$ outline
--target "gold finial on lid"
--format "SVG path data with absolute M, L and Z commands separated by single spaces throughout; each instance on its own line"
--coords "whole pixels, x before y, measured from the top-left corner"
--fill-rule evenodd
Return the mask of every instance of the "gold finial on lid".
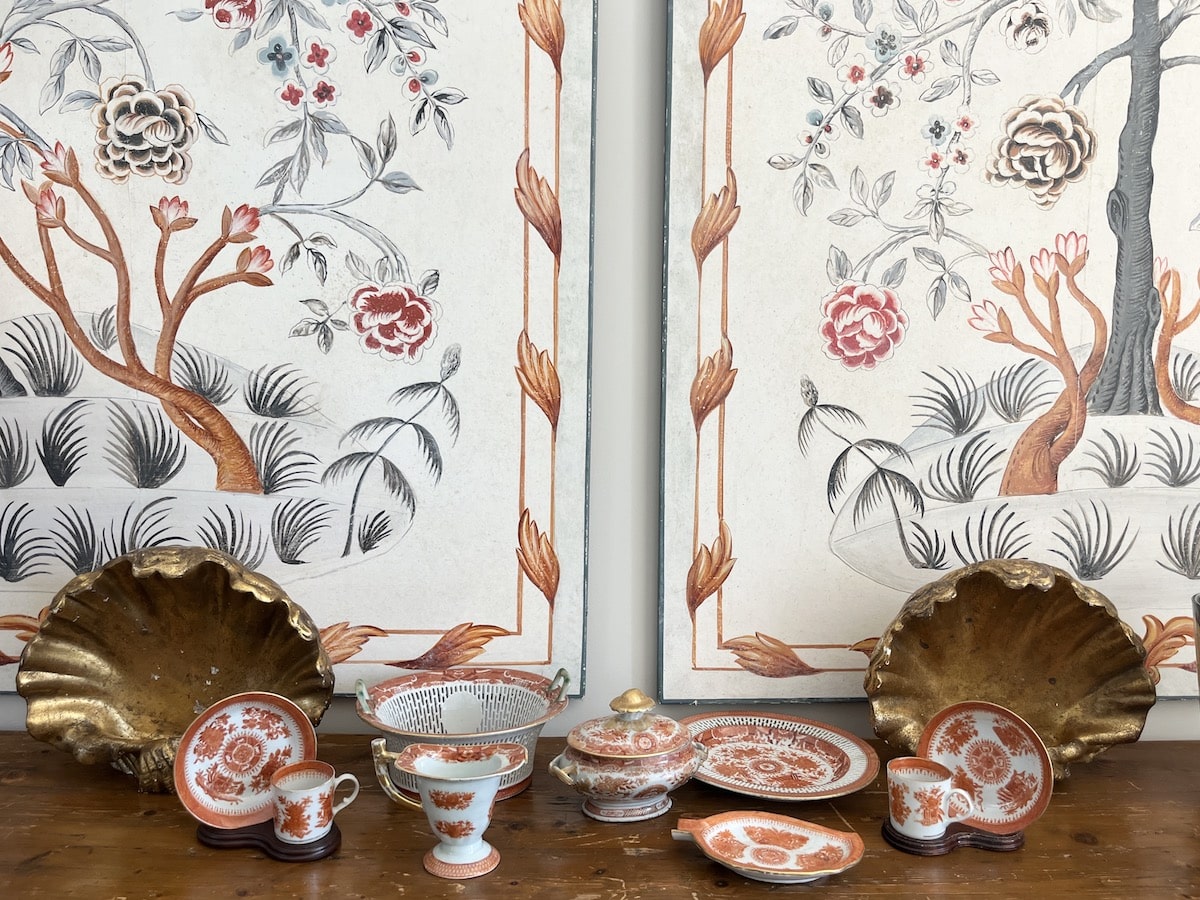
M 611 710 L 620 713 L 644 712 L 656 706 L 656 701 L 637 688 L 631 688 L 613 700 L 610 705 Z

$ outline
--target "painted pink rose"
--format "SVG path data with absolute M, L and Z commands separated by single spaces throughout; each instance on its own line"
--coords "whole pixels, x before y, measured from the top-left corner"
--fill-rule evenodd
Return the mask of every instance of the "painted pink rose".
M 405 283 L 396 283 L 380 287 L 368 284 L 355 291 L 350 300 L 353 326 L 360 336 L 360 341 L 364 350 L 388 358 L 414 363 L 420 360 L 425 349 L 435 338 L 440 309 L 434 300 L 421 296 L 416 287 Z
M 205 0 L 205 8 L 212 12 L 213 18 L 218 27 L 225 29 L 238 30 L 245 28 L 253 24 L 257 16 L 257 0 Z
M 909 320 L 902 308 L 897 294 L 889 288 L 847 280 L 822 302 L 824 318 L 820 326 L 820 333 L 825 341 L 824 353 L 831 359 L 840 360 L 847 369 L 873 369 L 878 363 L 891 357 L 894 348 L 902 342 Z

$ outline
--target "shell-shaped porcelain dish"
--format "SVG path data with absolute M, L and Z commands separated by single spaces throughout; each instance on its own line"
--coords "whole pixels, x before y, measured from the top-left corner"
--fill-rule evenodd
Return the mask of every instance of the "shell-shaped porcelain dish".
M 179 740 L 198 714 L 224 698 L 247 691 L 265 691 L 284 696 L 296 704 L 313 723 L 319 722 L 332 698 L 335 677 L 313 621 L 274 581 L 249 570 L 220 551 L 197 547 L 167 547 L 135 551 L 70 581 L 54 598 L 37 634 L 26 644 L 16 681 L 19 693 L 27 699 L 27 727 L 32 736 L 67 751 L 84 763 L 109 763 L 138 779 L 139 790 L 173 791 L 173 762 Z
M 864 843 L 857 833 L 836 831 L 809 822 L 777 814 L 755 811 L 731 811 L 702 819 L 681 818 L 672 833 L 675 840 L 692 840 L 707 857 L 750 879 L 769 883 L 792 884 L 810 882 L 849 869 L 860 861 L 864 853 Z
M 1009 709 L 1032 726 L 1049 752 L 1056 780 L 1067 776 L 1070 764 L 1087 761 L 1114 744 L 1138 740 L 1155 697 L 1155 686 L 1145 666 L 1145 648 L 1108 599 L 1057 568 L 1026 560 L 992 560 L 961 568 L 914 592 L 876 644 L 864 680 L 876 734 L 906 754 L 915 753 L 923 730 L 938 712 L 958 702 L 986 701 Z

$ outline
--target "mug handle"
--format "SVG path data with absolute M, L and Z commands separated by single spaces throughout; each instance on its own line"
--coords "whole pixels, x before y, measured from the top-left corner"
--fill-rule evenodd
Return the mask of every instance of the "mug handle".
M 971 816 L 975 810 L 974 803 L 972 797 L 967 791 L 957 788 L 952 788 L 947 797 L 947 822 L 959 822 Z
M 351 794 L 333 807 L 331 815 L 335 815 L 355 800 L 358 795 L 360 788 L 357 778 L 351 773 L 346 773 L 336 778 L 333 783 L 331 794 L 336 794 L 338 787 L 345 783 L 350 783 L 353 787 Z

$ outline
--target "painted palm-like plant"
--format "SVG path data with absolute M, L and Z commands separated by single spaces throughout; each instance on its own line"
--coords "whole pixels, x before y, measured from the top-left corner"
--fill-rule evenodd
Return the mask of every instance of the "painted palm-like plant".
M 911 464 L 909 453 L 897 443 L 870 437 L 851 440 L 838 429 L 842 426 L 866 427 L 860 415 L 845 407 L 820 403 L 818 391 L 809 379 L 803 377 L 800 390 L 807 408 L 801 417 L 797 436 L 801 453 L 807 455 L 818 425 L 844 445 L 831 467 L 827 480 L 826 497 L 831 510 L 836 500 L 848 489 L 850 467 L 853 461 L 866 461 L 870 472 L 859 488 L 852 511 L 853 522 L 856 527 L 866 515 L 886 501 L 902 548 L 909 563 L 915 567 L 922 567 L 921 560 L 916 557 L 909 545 L 904 529 L 901 503 L 918 515 L 924 515 L 925 503 L 920 490 L 910 477 L 885 464 L 893 459 Z
M 452 345 L 442 356 L 439 380 L 408 385 L 396 391 L 390 399 L 394 404 L 419 403 L 417 409 L 408 417 L 386 416 L 369 419 L 354 425 L 343 437 L 343 441 L 363 442 L 381 438 L 374 450 L 362 450 L 351 452 L 334 461 L 322 475 L 322 483 L 333 483 L 352 478 L 354 482 L 342 556 L 348 556 L 352 550 L 360 495 L 368 476 L 378 469 L 383 486 L 388 495 L 400 501 L 407 509 L 411 518 L 416 513 L 416 493 L 401 468 L 385 454 L 392 442 L 405 433 L 412 435 L 428 470 L 435 480 L 440 479 L 443 463 L 440 447 L 433 433 L 417 420 L 437 402 L 450 429 L 453 440 L 457 438 L 460 425 L 459 405 L 445 383 L 458 371 L 461 359 L 459 345 Z
M 87 453 L 87 441 L 83 428 L 83 415 L 90 402 L 86 400 L 77 400 L 48 416 L 43 424 L 41 438 L 37 446 L 38 455 L 48 475 L 56 486 L 62 487 L 75 475 Z

